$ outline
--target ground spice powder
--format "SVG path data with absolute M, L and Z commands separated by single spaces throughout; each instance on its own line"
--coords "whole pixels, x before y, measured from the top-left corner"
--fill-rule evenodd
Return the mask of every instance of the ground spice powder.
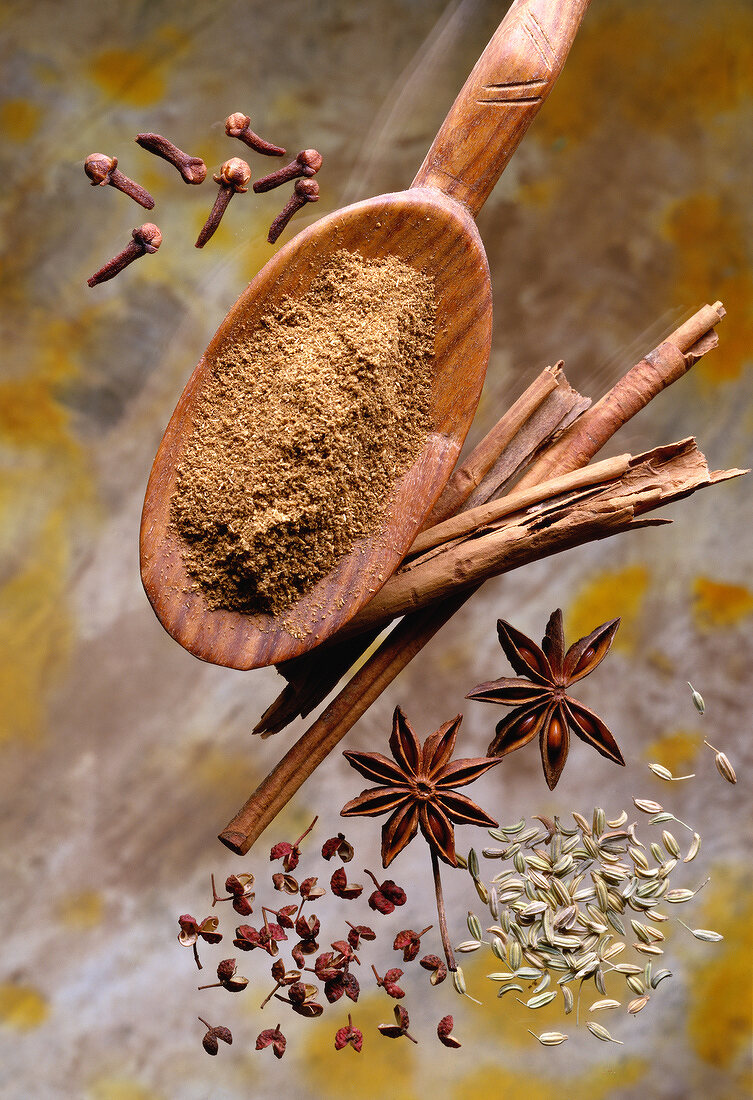
M 435 321 L 434 280 L 394 257 L 368 261 L 356 253 L 340 252 L 320 271 L 303 298 L 287 299 L 262 319 L 251 338 L 224 351 L 213 364 L 199 401 L 192 433 L 180 465 L 171 510 L 187 570 L 204 593 L 210 607 L 280 614 L 328 574 L 359 539 L 378 531 L 393 485 L 418 457 L 431 426 L 429 414 Z

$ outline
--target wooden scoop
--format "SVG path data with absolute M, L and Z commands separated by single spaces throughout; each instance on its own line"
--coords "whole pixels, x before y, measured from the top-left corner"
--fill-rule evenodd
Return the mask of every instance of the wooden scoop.
M 310 649 L 335 632 L 368 601 L 397 567 L 449 477 L 475 412 L 488 361 L 491 337 L 491 291 L 487 259 L 474 220 L 559 74 L 590 0 L 516 0 L 479 60 L 450 111 L 409 190 L 373 198 L 334 212 L 305 229 L 267 263 L 228 313 L 185 387 L 159 447 L 148 483 L 141 524 L 141 574 L 146 593 L 162 625 L 181 645 L 203 660 L 241 670 L 282 662 Z M 417 461 L 395 486 L 379 533 L 358 543 L 337 568 L 280 617 L 210 609 L 186 571 L 180 552 L 180 539 L 170 522 L 171 499 L 176 487 L 176 472 L 192 429 L 195 404 L 218 355 L 247 337 L 262 317 L 284 298 L 304 295 L 313 275 L 343 248 L 369 259 L 393 255 L 431 276 L 435 280 L 437 320 L 430 415 L 434 426 Z

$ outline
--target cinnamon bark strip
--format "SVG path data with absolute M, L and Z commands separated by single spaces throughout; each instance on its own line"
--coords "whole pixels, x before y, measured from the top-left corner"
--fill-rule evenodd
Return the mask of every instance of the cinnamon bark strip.
M 250 797 L 218 838 L 237 854 L 245 854 L 256 840 L 320 763 L 336 746 L 371 704 L 434 635 L 476 591 L 475 586 L 405 617 L 392 631 L 374 653 L 345 685 L 317 720 L 304 733 Z M 654 369 L 653 373 L 641 371 L 641 382 L 645 383 L 641 401 L 628 403 L 619 417 L 606 419 L 615 431 L 667 385 L 684 372 L 673 353 L 659 354 L 661 346 L 655 350 L 653 360 L 647 356 L 638 366 L 648 362 Z M 687 347 L 685 351 L 677 344 L 675 349 L 683 354 L 685 369 L 716 344 L 715 334 L 705 335 L 725 314 L 719 302 L 713 309 L 717 322 L 703 309 L 678 331 Z M 598 404 L 603 408 L 620 406 L 612 398 L 624 383 L 624 378 Z M 551 469 L 549 477 L 574 468 L 566 463 L 566 453 Z M 581 442 L 577 464 L 585 465 L 599 447 L 588 455 L 588 446 Z M 546 466 L 547 448 L 539 460 Z
M 472 499 L 486 501 L 502 482 L 528 461 L 546 439 L 569 423 L 572 417 L 590 405 L 590 401 L 572 389 L 565 377 L 561 362 L 542 371 L 452 475 L 425 525 L 430 526 L 461 508 L 470 507 Z M 320 647 L 278 666 L 278 671 L 290 682 L 261 717 L 252 733 L 266 737 L 279 732 L 299 715 L 304 717 L 323 701 L 349 669 L 368 649 L 381 631 L 375 630 L 357 638 L 339 636 Z
M 564 377 L 562 369 L 564 364 L 561 359 L 556 365 L 541 372 L 533 382 L 498 421 L 451 476 L 424 525 L 424 529 L 431 527 L 453 515 L 463 507 L 488 473 L 529 419 Z
M 458 581 L 458 556 L 450 554 L 445 575 L 432 573 L 434 588 L 423 591 L 423 597 L 434 602 L 405 617 L 254 792 L 218 838 L 237 854 L 245 854 L 303 783 L 400 672 L 478 588 L 482 580 L 576 545 L 636 527 L 669 521 L 638 519 L 641 514 L 704 487 L 746 472 L 738 470 L 711 473 L 692 439 L 636 456 L 619 492 L 594 494 L 592 489 L 584 490 L 585 499 L 577 504 L 559 505 L 560 517 L 536 515 L 491 537 L 483 555 L 466 549 L 468 573 Z M 415 605 L 412 593 L 407 606 Z
M 468 534 L 515 512 L 532 506 L 537 503 L 571 490 L 608 481 L 621 475 L 627 470 L 631 459 L 630 454 L 623 454 L 582 468 L 523 490 L 514 489 L 501 498 L 451 517 L 418 535 L 406 557 L 411 558 Z
M 352 629 L 376 627 L 407 613 L 423 607 L 520 566 L 640 524 L 637 517 L 706 486 L 746 473 L 738 469 L 711 473 L 693 438 L 651 450 L 629 459 L 623 474 L 615 479 L 609 470 L 607 482 L 569 487 L 569 491 L 555 491 L 546 505 L 500 518 L 488 531 L 449 541 L 449 545 L 436 547 L 398 571 L 363 609 Z M 545 483 L 552 487 L 579 480 L 568 476 Z M 542 485 L 540 496 L 549 491 Z M 524 497 L 522 492 L 510 496 Z
M 574 424 L 536 461 L 531 464 L 517 484 L 517 488 L 526 487 L 585 465 L 618 429 L 649 403 L 658 393 L 681 377 L 705 354 L 717 346 L 718 340 L 714 328 L 726 315 L 721 301 L 703 307 L 625 374 L 618 383 Z

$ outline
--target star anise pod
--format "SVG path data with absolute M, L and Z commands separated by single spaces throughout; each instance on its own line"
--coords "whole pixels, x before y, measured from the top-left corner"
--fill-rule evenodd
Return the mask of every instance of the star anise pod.
M 488 758 L 451 760 L 462 715 L 444 724 L 421 745 L 401 709 L 396 707 L 393 718 L 393 728 L 389 743 L 394 761 L 378 753 L 344 752 L 349 763 L 368 779 L 376 781 L 380 786 L 363 792 L 340 811 L 342 816 L 377 816 L 390 811 L 390 816 L 382 830 L 382 859 L 384 868 L 408 845 L 420 828 L 430 848 L 440 932 L 449 970 L 455 972 L 456 966 L 447 929 L 438 860 L 457 867 L 453 824 L 472 824 L 483 827 L 495 826 L 496 822 L 469 798 L 454 791 L 454 787 L 468 785 L 501 760 Z M 377 889 L 369 900 L 369 905 L 380 912 L 389 913 L 406 899 L 403 892 L 401 900 L 388 896 L 395 884 L 390 881 L 380 884 L 374 879 Z
M 453 788 L 471 783 L 499 761 L 487 758 L 451 760 L 462 715 L 443 725 L 421 745 L 402 710 L 397 706 L 393 719 L 393 730 L 389 743 L 394 761 L 379 753 L 344 752 L 348 762 L 366 778 L 380 784 L 345 804 L 340 816 L 376 816 L 392 811 L 382 830 L 382 859 L 385 869 L 416 835 L 419 826 L 431 848 L 444 862 L 456 867 L 453 824 L 472 824 L 485 827 L 497 825 L 494 820 L 466 796 L 454 793 Z
M 544 775 L 549 789 L 554 789 L 565 765 L 569 747 L 569 729 L 601 754 L 623 766 L 623 757 L 609 729 L 595 713 L 566 693 L 568 688 L 592 672 L 607 654 L 620 622 L 619 618 L 603 624 L 565 650 L 561 610 L 557 609 L 550 616 L 541 648 L 531 639 L 505 621 L 499 619 L 497 626 L 500 645 L 519 678 L 503 678 L 478 685 L 466 697 L 517 708 L 497 725 L 495 738 L 488 747 L 488 756 L 499 758 L 523 746 L 539 734 Z

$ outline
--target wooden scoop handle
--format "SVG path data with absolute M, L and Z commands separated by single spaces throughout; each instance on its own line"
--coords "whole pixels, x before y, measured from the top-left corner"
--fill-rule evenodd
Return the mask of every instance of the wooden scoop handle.
M 560 73 L 590 0 L 515 0 L 469 76 L 448 114 L 411 186 L 436 188 L 465 205 L 475 218 L 486 200 Z

